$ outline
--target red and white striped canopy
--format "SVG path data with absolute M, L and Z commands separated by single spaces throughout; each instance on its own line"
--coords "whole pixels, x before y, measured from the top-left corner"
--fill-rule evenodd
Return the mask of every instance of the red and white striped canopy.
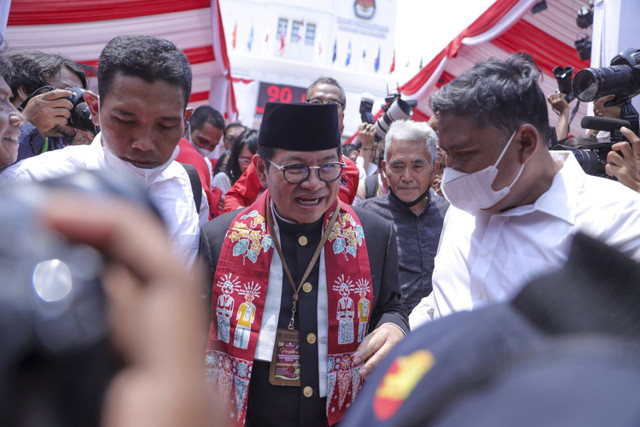
M 531 7 L 540 0 L 497 0 L 489 9 L 444 48 L 430 63 L 425 66 L 411 79 L 399 88 L 404 99 L 417 99 L 419 105 L 414 111 L 414 120 L 426 120 L 432 113 L 428 105 L 429 98 L 434 91 L 477 63 L 495 57 L 503 59 L 516 52 L 524 52 L 530 54 L 543 72 L 541 87 L 546 96 L 557 89 L 557 83 L 551 70 L 557 65 L 574 67 L 575 72 L 590 65 L 589 61 L 580 60 L 574 46 L 574 41 L 583 36 L 584 31 L 576 26 L 577 2 L 568 0 L 547 0 L 548 9 L 536 14 L 530 13 Z M 587 104 L 582 104 L 572 123 L 571 130 L 573 134 L 581 134 L 580 119 L 587 114 Z M 550 125 L 555 125 L 557 117 L 550 108 Z M 572 109 L 577 101 L 573 101 L 571 105 Z
M 231 120 L 235 120 L 237 114 L 218 0 L 13 0 L 9 13 L 8 25 L 5 36 L 9 49 L 34 49 L 62 55 L 82 64 L 97 66 L 99 55 L 103 47 L 111 38 L 121 34 L 143 34 L 159 36 L 172 41 L 185 52 L 192 66 L 193 74 L 192 93 L 189 105 L 194 106 L 207 103 L 222 112 Z

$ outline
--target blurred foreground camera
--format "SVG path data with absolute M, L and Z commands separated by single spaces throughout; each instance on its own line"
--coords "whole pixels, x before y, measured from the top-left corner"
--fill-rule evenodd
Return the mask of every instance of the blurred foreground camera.
M 119 364 L 108 341 L 108 325 L 106 299 L 101 283 L 103 260 L 101 254 L 89 246 L 75 244 L 46 228 L 37 218 L 48 193 L 56 189 L 64 189 L 97 198 L 119 196 L 149 208 L 157 213 L 143 189 L 111 171 L 85 171 L 65 177 L 39 183 L 19 184 L 0 188 L 0 231 L 3 237 L 0 247 L 0 349 L 0 426 L 85 426 L 100 425 L 102 397 Z

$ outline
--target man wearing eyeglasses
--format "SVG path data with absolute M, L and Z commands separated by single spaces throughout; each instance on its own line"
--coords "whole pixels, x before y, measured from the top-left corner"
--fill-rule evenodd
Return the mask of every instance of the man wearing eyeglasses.
M 306 102 L 310 104 L 335 104 L 338 110 L 338 115 L 340 134 L 344 128 L 343 121 L 346 104 L 346 94 L 338 81 L 330 77 L 320 77 L 309 86 L 306 93 Z M 262 188 L 260 185 L 255 166 L 251 164 L 240 178 L 227 192 L 225 198 L 224 211 L 229 212 L 247 206 L 255 200 Z M 352 204 L 356 196 L 359 180 L 359 170 L 354 162 L 345 156 L 340 160 L 346 164 L 339 180 L 339 188 L 338 197 L 345 203 Z M 298 144 L 304 144 L 304 140 L 299 140 Z
M 267 189 L 252 205 L 239 212 L 228 213 L 211 221 L 202 230 L 201 253 L 208 266 L 212 313 L 207 350 L 207 372 L 228 402 L 233 425 L 282 426 L 328 426 L 338 422 L 355 397 L 362 382 L 380 360 L 408 331 L 406 314 L 401 302 L 395 234 L 391 224 L 374 214 L 345 204 L 338 199 L 339 179 L 345 165 L 341 162 L 339 113 L 336 104 L 279 104 L 267 103 L 260 131 L 256 167 L 261 184 Z

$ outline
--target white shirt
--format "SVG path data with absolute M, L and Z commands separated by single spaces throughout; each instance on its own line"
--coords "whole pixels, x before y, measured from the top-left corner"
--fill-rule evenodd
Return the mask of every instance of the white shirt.
M 487 214 L 481 211 L 474 215 L 451 206 L 446 215 L 433 275 L 433 292 L 416 307 L 410 318 L 412 328 L 429 320 L 428 310 L 433 310 L 433 319 L 463 310 L 471 310 L 493 302 L 510 300 L 531 279 L 562 267 L 568 258 L 572 238 L 578 231 L 593 236 L 640 261 L 640 194 L 617 182 L 585 174 L 570 152 L 551 152 L 553 159 L 565 163 L 553 179 L 551 187 L 531 205 L 517 207 L 499 214 Z
M 222 192 L 222 196 L 226 195 L 226 192 L 230 189 L 232 185 L 231 181 L 226 172 L 218 172 L 214 177 L 211 184 L 212 187 L 219 188 Z
M 165 222 L 169 234 L 178 253 L 185 257 L 190 266 L 195 260 L 198 252 L 200 223 L 201 219 L 196 210 L 190 181 L 187 173 L 178 162 L 172 161 L 165 167 L 154 172 L 146 186 L 150 199 L 155 203 Z M 98 134 L 91 145 L 70 146 L 25 159 L 0 172 L 0 185 L 9 184 L 18 182 L 39 181 L 63 176 L 81 170 L 93 170 L 112 166 L 108 160 L 116 157 L 107 152 L 101 143 L 101 135 Z M 117 170 L 125 172 L 124 167 Z M 205 211 L 208 217 L 208 206 Z
M 367 177 L 376 173 L 378 168 L 373 162 L 369 162 L 365 171 L 364 166 L 364 158 L 359 155 L 356 159 L 355 163 L 359 171 L 359 180 L 362 181 Z

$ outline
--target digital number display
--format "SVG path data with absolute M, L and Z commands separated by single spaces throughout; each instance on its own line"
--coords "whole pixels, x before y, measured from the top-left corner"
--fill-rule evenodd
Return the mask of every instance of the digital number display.
M 272 83 L 261 82 L 260 84 L 257 104 L 256 109 L 256 113 L 261 114 L 264 112 L 264 107 L 267 102 L 289 103 L 296 102 L 294 103 L 305 102 L 306 88 Z

